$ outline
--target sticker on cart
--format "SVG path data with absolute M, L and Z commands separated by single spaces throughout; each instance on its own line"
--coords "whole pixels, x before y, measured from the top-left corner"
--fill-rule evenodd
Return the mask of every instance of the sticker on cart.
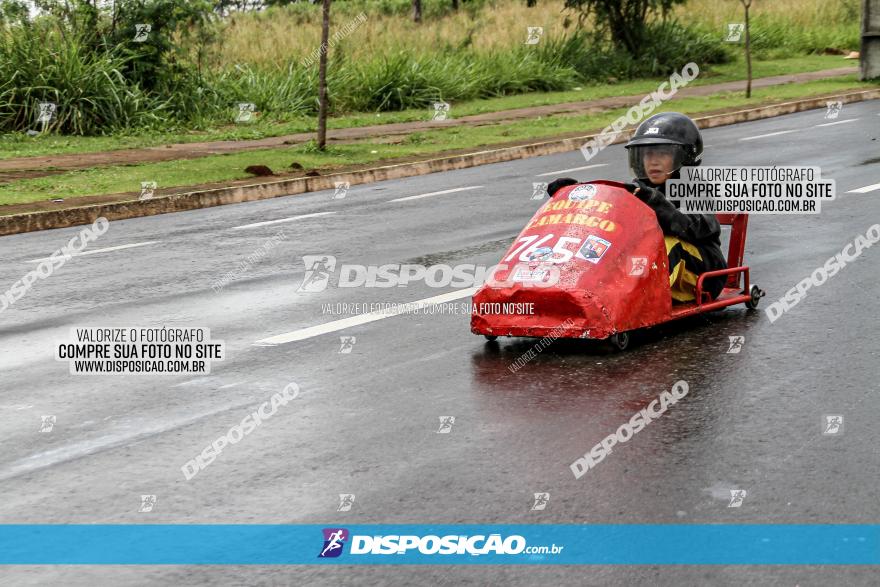
M 544 246 L 546 247 L 540 247 L 536 249 L 528 255 L 528 260 L 531 262 L 540 262 L 549 260 L 553 254 L 553 248 Z
M 540 283 L 545 281 L 549 278 L 550 270 L 546 268 L 532 269 L 518 268 L 514 274 L 513 279 L 514 282 L 529 283 Z
M 610 247 L 612 243 L 595 235 L 589 235 L 586 240 L 576 255 L 577 257 L 592 263 L 597 264 Z
M 579 185 L 569 192 L 568 196 L 568 200 L 573 201 L 581 201 L 590 200 L 597 194 L 597 189 L 595 185 L 591 184 L 584 185 Z

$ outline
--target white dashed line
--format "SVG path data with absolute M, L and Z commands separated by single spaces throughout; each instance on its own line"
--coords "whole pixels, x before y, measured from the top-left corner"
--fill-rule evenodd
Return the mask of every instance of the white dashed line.
M 274 336 L 257 341 L 253 345 L 262 346 L 273 346 L 298 341 L 391 317 L 404 313 L 410 313 L 429 306 L 472 296 L 479 288 L 475 287 L 447 293 L 411 302 L 406 302 L 392 308 L 362 314 Z
M 817 127 L 824 127 L 853 122 L 854 122 L 860 119 L 857 118 L 853 119 L 849 119 L 832 122 L 828 123 L 814 125 Z
M 747 141 L 762 138 L 797 132 L 801 129 L 792 129 L 790 130 L 786 130 L 770 133 L 740 138 L 739 141 Z
M 427 197 L 471 190 L 480 189 L 485 186 L 470 186 L 464 187 L 456 188 L 434 192 L 394 199 L 387 202 L 400 202 L 418 199 Z
M 548 176 L 589 169 L 607 166 L 609 164 L 595 164 L 573 168 L 550 172 L 539 174 L 536 176 L 539 177 Z
M 848 191 L 847 193 L 866 193 L 874 191 L 880 189 L 880 183 L 870 185 Z
M 100 253 L 115 251 L 151 245 L 161 241 L 148 241 L 146 242 L 136 243 L 100 249 L 87 250 L 82 252 L 70 254 L 70 257 L 74 257 L 90 255 Z M 52 259 L 49 257 L 43 257 L 45 258 L 32 259 L 25 262 L 32 263 L 37 263 Z
M 333 214 L 337 212 L 320 212 L 318 213 L 314 213 L 279 219 L 232 227 L 232 230 L 246 229 L 259 227 L 281 223 L 289 222 L 307 218 L 316 217 Z

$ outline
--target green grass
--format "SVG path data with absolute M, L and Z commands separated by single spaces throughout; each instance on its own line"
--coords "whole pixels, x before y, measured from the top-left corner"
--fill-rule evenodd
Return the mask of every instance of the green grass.
M 317 68 L 306 59 L 320 45 L 320 5 L 304 3 L 258 11 L 237 11 L 203 26 L 175 25 L 198 15 L 198 3 L 178 2 L 168 14 L 155 12 L 150 42 L 134 47 L 127 32 L 144 12 L 110 11 L 117 3 L 98 2 L 95 22 L 50 15 L 0 21 L 0 130 L 23 133 L 34 127 L 38 102 L 52 101 L 59 105 L 50 130 L 68 135 L 122 137 L 110 146 L 127 147 L 172 141 L 262 136 L 310 129 L 317 111 Z M 540 7 L 530 8 L 521 0 L 471 0 L 454 12 L 447 0 L 425 0 L 425 22 L 412 24 L 405 0 L 356 0 L 339 4 L 333 12 L 332 28 L 343 37 L 329 52 L 330 114 L 341 117 L 334 124 L 349 126 L 384 120 L 424 120 L 434 101 L 452 102 L 457 116 L 503 106 L 492 98 L 519 95 L 528 104 L 589 97 L 590 90 L 645 93 L 659 76 L 667 76 L 688 60 L 707 68 L 742 58 L 742 46 L 724 42 L 727 23 L 741 21 L 742 5 L 734 0 L 689 0 L 678 4 L 667 17 L 648 16 L 637 56 L 618 50 L 609 38 L 594 34 L 594 18 L 578 19 L 561 0 L 541 0 Z M 777 0 L 756 3 L 751 13 L 752 50 L 757 62 L 859 48 L 860 0 Z M 25 140 L 21 135 L 0 138 L 0 151 L 7 157 L 34 152 L 30 147 L 46 143 L 53 153 L 84 151 L 77 143 Z M 233 108 L 239 102 L 253 102 L 261 112 L 260 123 L 248 128 L 232 126 Z M 536 45 L 524 44 L 525 25 L 543 27 L 545 34 Z M 778 68 L 776 73 L 798 71 L 798 66 Z M 105 138 L 93 143 L 107 149 Z M 618 80 L 640 80 L 634 84 L 621 84 Z M 587 88 L 573 95 L 576 85 Z
M 49 135 L 33 138 L 20 133 L 0 135 L 0 159 L 33 156 L 96 152 L 148 147 L 167 144 L 222 140 L 239 140 L 256 139 L 305 132 L 315 132 L 315 118 L 296 117 L 286 121 L 263 121 L 246 125 L 231 125 L 198 132 L 176 133 L 153 133 L 96 137 Z M 529 107 L 597 99 L 615 96 L 647 93 L 655 89 L 662 78 L 600 85 L 584 85 L 581 90 L 532 93 L 456 103 L 452 104 L 451 116 L 457 117 Z M 811 55 L 800 57 L 753 62 L 753 78 L 813 71 L 857 64 L 836 56 Z M 329 119 L 328 127 L 332 129 L 351 128 L 380 124 L 429 120 L 431 112 L 418 109 L 397 112 L 359 113 Z M 701 85 L 745 79 L 745 64 L 740 61 L 716 66 L 704 72 L 689 85 Z
M 158 26 L 149 45 L 134 49 L 114 31 L 106 2 L 96 25 L 82 31 L 71 21 L 47 16 L 19 25 L 0 24 L 0 128 L 5 132 L 25 132 L 33 128 L 39 101 L 52 101 L 58 105 L 50 130 L 70 135 L 95 136 L 146 130 L 202 129 L 231 122 L 232 108 L 239 102 L 253 102 L 267 119 L 317 115 L 317 69 L 292 52 L 275 65 L 258 65 L 252 61 L 219 59 L 220 42 L 196 48 L 196 36 L 172 33 L 171 27 Z M 654 20 L 645 23 L 646 33 L 640 44 L 647 58 L 636 58 L 581 29 L 545 37 L 540 45 L 531 47 L 507 33 L 503 50 L 479 51 L 467 44 L 433 45 L 420 40 L 417 46 L 386 44 L 380 50 L 356 58 L 341 46 L 333 48 L 327 77 L 331 113 L 384 112 L 430 108 L 437 100 L 464 101 L 507 95 L 570 89 L 589 80 L 604 84 L 610 75 L 620 79 L 642 79 L 655 75 L 668 75 L 688 59 L 704 64 L 727 63 L 731 53 L 715 33 Z M 434 23 L 406 29 L 425 36 Z M 278 35 L 299 36 L 300 31 L 292 27 Z M 223 20 L 224 25 L 246 16 L 238 14 Z M 214 32 L 200 31 L 197 38 L 213 37 Z M 510 6 L 521 0 L 503 0 Z M 203 69 L 194 61 L 200 55 Z M 369 20 L 365 13 L 358 22 Z
M 76 171 L 39 178 L 15 181 L 0 187 L 0 204 L 26 203 L 51 199 L 139 191 L 141 181 L 156 181 L 161 188 L 191 185 L 194 177 L 201 182 L 221 182 L 251 177 L 242 171 L 246 166 L 256 164 L 267 165 L 277 172 L 284 171 L 294 160 L 307 168 L 321 168 L 325 170 L 352 164 L 373 164 L 389 159 L 416 155 L 427 156 L 446 150 L 484 147 L 517 140 L 539 140 L 566 133 L 602 128 L 624 113 L 624 108 L 593 115 L 555 116 L 480 127 L 460 127 L 420 132 L 403 140 L 400 144 L 377 144 L 368 142 L 335 146 L 326 153 L 313 152 L 302 146 L 255 151 L 185 160 L 129 166 L 116 166 Z M 753 100 L 746 100 L 740 92 L 677 100 L 671 104 L 671 109 L 692 114 L 728 107 L 745 107 L 768 101 L 800 98 L 832 92 L 847 91 L 870 86 L 852 76 L 755 90 Z

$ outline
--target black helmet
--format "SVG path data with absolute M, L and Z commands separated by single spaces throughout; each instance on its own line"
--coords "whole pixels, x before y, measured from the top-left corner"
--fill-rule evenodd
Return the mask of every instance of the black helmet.
M 683 166 L 700 166 L 703 150 L 703 141 L 698 127 L 688 116 L 675 112 L 667 112 L 652 116 L 641 124 L 625 147 L 629 154 L 629 164 L 635 176 L 643 180 L 649 175 L 645 165 L 645 156 L 653 152 L 661 152 L 671 155 L 673 159 L 672 169 L 668 175 L 672 175 Z

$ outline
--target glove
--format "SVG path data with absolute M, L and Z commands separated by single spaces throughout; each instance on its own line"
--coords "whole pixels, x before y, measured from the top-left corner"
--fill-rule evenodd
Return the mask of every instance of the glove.
M 571 178 L 560 178 L 555 180 L 548 184 L 547 191 L 548 195 L 552 198 L 558 190 L 564 187 L 580 183 L 576 180 Z
M 650 186 L 645 182 L 639 179 L 635 179 L 633 183 L 629 183 L 623 184 L 625 189 L 631 193 L 632 193 L 644 203 L 652 207 L 665 199 L 664 195 L 658 190 Z
M 633 184 L 624 184 L 624 187 L 652 209 L 664 234 L 691 240 L 699 240 L 692 235 L 692 227 L 699 216 L 693 215 L 685 215 L 678 210 L 673 203 L 666 199 L 661 191 L 652 187 L 642 180 L 635 179 Z

